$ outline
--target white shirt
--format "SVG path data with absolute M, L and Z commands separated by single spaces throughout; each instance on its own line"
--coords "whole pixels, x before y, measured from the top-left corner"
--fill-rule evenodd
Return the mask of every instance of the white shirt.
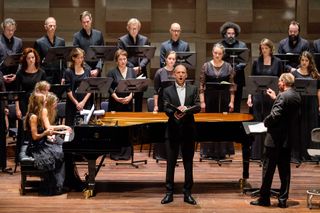
M 176 85 L 177 92 L 180 102 L 181 106 L 184 106 L 185 102 L 186 92 L 186 85 L 184 82 L 183 86 L 178 85 L 175 81 L 175 87 Z

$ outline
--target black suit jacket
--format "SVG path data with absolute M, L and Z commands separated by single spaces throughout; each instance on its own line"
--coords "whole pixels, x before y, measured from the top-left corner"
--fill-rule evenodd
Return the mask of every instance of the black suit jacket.
M 2 48 L 4 48 L 2 52 L 3 54 L 3 59 L 4 59 L 9 55 L 15 54 L 22 53 L 22 39 L 19 38 L 15 36 L 13 36 L 13 43 L 12 48 L 9 48 L 6 43 L 6 39 L 2 33 L 0 36 L 0 42 L 2 46 Z M 10 73 L 14 74 L 17 72 L 18 64 L 17 66 L 9 67 L 4 66 L 2 63 L 1 70 L 3 73 L 3 75 L 12 74 Z
M 65 45 L 65 41 L 63 38 L 56 36 L 54 38 L 54 43 L 51 43 L 48 37 L 49 36 L 43 36 L 35 41 L 34 46 L 34 47 L 37 51 L 40 57 L 41 61 L 43 61 L 43 60 L 47 54 L 49 50 L 49 48 L 54 47 L 64 47 Z
M 128 51 L 128 46 L 137 46 L 150 45 L 150 43 L 147 37 L 139 34 L 137 35 L 136 42 L 134 42 L 133 37 L 129 34 L 127 34 L 119 38 L 117 46 L 120 50 L 121 49 Z M 130 67 L 135 67 L 140 66 L 141 68 L 141 72 L 145 74 L 146 76 L 146 67 L 150 61 L 147 57 L 141 58 L 133 56 L 129 56 L 131 57 L 128 57 L 128 61 L 127 66 Z
M 191 107 L 187 112 L 185 116 L 179 120 L 175 118 L 174 114 L 176 110 L 174 110 L 172 106 L 171 108 L 170 104 L 177 107 L 181 105 L 180 102 L 175 84 L 164 89 L 163 94 L 164 107 L 164 111 L 169 118 L 168 122 L 168 126 L 167 137 L 169 137 L 170 141 L 181 140 L 194 140 L 194 135 L 195 125 L 194 114 L 200 112 L 200 102 L 198 90 L 196 86 L 190 84 L 186 84 L 186 93 L 185 102 L 184 106 Z
M 264 120 L 264 125 L 268 128 L 266 137 L 265 142 L 265 146 L 269 147 L 278 148 L 291 148 L 294 140 L 299 140 L 299 126 L 300 118 L 299 120 L 300 114 L 300 106 L 301 98 L 299 94 L 292 88 L 291 88 L 283 92 L 279 93 L 273 105 L 270 113 Z

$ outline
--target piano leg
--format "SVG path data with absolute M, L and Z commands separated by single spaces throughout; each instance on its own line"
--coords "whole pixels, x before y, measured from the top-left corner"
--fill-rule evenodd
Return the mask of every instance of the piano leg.
M 84 194 L 84 198 L 87 199 L 95 195 L 95 185 L 96 167 L 96 158 L 92 159 L 88 159 L 88 173 L 86 177 L 87 182 L 87 186 L 83 193 Z

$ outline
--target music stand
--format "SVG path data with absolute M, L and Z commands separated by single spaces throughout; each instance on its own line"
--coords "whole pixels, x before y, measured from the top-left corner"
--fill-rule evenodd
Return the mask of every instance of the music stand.
M 153 58 L 156 48 L 157 47 L 147 45 L 143 45 L 139 46 L 129 45 L 128 47 L 127 45 L 128 58 L 131 57 L 133 57 L 146 58 L 150 60 L 152 58 Z
M 171 80 L 167 80 L 161 81 L 161 86 L 163 89 L 174 84 L 176 81 L 177 80 L 173 79 Z M 186 79 L 185 83 L 194 84 L 194 80 L 192 79 Z
M 229 90 L 229 89 L 232 84 L 228 82 L 223 83 L 215 82 L 207 82 L 206 85 L 206 91 L 209 92 L 211 91 L 214 92 L 218 91 L 218 112 L 221 113 L 221 96 L 223 91 Z
M 230 63 L 234 69 L 237 64 L 242 64 L 244 68 L 245 67 L 247 62 L 249 58 L 249 49 L 247 48 L 225 48 L 225 54 L 223 58 Z M 228 59 L 229 57 L 229 61 Z
M 296 68 L 300 63 L 299 59 L 300 57 L 300 55 L 298 54 L 290 54 L 292 53 L 282 54 L 278 53 L 273 55 L 278 58 L 282 61 L 284 69 L 288 69 L 285 67 L 289 64 L 292 67 Z
M 90 46 L 89 47 L 86 53 L 85 61 L 95 62 L 98 61 L 113 61 L 114 59 L 114 55 L 117 49 L 117 47 L 115 46 L 92 46 L 94 45 Z
M 22 55 L 20 52 L 19 54 L 15 54 L 9 55 L 4 59 L 3 64 L 7 67 L 16 66 L 20 63 L 20 59 Z
M 176 52 L 176 61 L 175 66 L 179 64 L 181 64 L 185 66 L 187 68 L 188 72 L 188 78 L 194 79 L 196 66 L 196 53 L 194 52 Z
M 317 92 L 317 80 L 313 79 L 308 79 L 296 78 L 294 84 L 296 91 L 300 93 L 301 96 L 316 96 Z
M 315 63 L 316 63 L 317 70 L 319 71 L 320 69 L 320 53 L 313 53 Z
M 278 79 L 280 79 L 276 76 L 248 76 L 247 87 L 248 94 L 255 95 L 266 93 L 266 91 L 269 87 L 277 93 L 278 89 Z
M 96 107 L 97 105 L 97 109 L 100 109 L 100 104 L 98 101 L 101 99 L 97 100 L 96 99 L 96 94 L 107 94 L 110 87 L 113 81 L 113 79 L 109 77 L 89 77 L 91 78 L 87 78 L 81 81 L 80 86 L 77 88 L 76 93 L 93 93 L 93 100 Z
M 2 170 L 1 171 L 6 173 L 13 174 L 12 172 L 12 168 L 7 168 L 7 160 L 6 141 L 6 135 L 5 131 L 6 127 L 5 122 L 5 115 L 4 111 L 5 105 L 4 101 L 14 101 L 19 100 L 21 96 L 25 94 L 25 92 L 23 91 L 10 91 L 8 92 L 0 92 L 0 112 L 1 110 L 0 117 L 0 166 Z M 16 156 L 16 168 L 18 162 Z M 17 149 L 15 149 L 20 151 L 20 147 L 17 147 Z M 16 155 L 19 155 L 19 152 L 17 152 Z
M 71 61 L 70 54 L 71 50 L 75 48 L 75 46 L 69 46 L 67 47 L 50 47 L 45 57 L 43 62 L 46 63 L 54 62 L 55 61 L 59 61 L 59 78 L 61 81 L 63 70 L 62 61 Z
M 124 80 L 120 80 L 116 90 L 121 93 L 132 93 L 132 101 L 133 111 L 135 111 L 135 98 L 134 94 L 138 92 L 143 92 L 147 90 L 150 79 L 126 79 Z M 136 168 L 138 168 L 138 165 L 134 164 L 136 163 L 145 162 L 143 163 L 147 164 L 147 160 L 141 160 L 135 161 L 134 158 L 134 148 L 132 142 L 131 144 L 131 163 L 116 163 L 116 165 L 125 164 L 123 165 L 128 165 L 128 164 Z
M 67 87 L 71 85 L 68 84 L 51 84 L 50 87 L 50 91 L 54 93 L 59 99 L 60 101 L 62 98 L 62 96 L 64 92 L 65 92 Z

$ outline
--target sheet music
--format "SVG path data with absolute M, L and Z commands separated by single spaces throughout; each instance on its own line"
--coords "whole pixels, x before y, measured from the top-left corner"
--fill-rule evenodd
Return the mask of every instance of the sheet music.
M 136 79 L 146 79 L 145 75 L 144 77 L 143 74 L 139 75 L 141 76 L 136 77 Z
M 250 131 L 250 133 L 260 133 L 267 132 L 267 128 L 265 127 L 263 122 L 261 122 L 256 124 L 250 125 L 248 125 L 248 127 Z

